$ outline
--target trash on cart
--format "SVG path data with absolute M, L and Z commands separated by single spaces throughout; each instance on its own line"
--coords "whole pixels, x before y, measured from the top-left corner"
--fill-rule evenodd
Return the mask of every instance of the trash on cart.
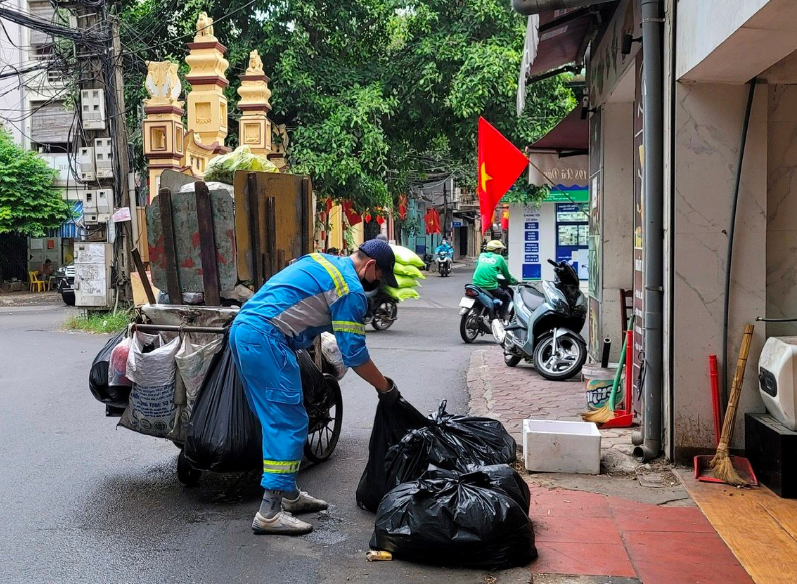
M 529 505 L 528 487 L 512 468 L 505 464 L 471 469 L 464 473 L 433 468 L 422 475 L 417 481 L 401 484 L 386 495 L 379 506 L 370 548 L 387 551 L 398 558 L 441 565 L 493 569 L 501 569 L 526 565 L 537 557 L 532 523 L 528 515 Z
M 89 374 L 89 387 L 92 394 L 97 400 L 109 406 L 122 408 L 126 407 L 130 391 L 130 387 L 109 387 L 109 365 L 112 353 L 115 347 L 125 339 L 126 329 L 109 339 L 92 362 Z
M 127 378 L 133 382 L 128 404 L 118 424 L 140 433 L 164 438 L 174 429 L 176 406 L 174 399 L 176 380 L 176 367 L 174 358 L 180 346 L 179 335 L 167 342 L 159 335 L 150 335 L 137 331 L 133 335 L 127 363 Z

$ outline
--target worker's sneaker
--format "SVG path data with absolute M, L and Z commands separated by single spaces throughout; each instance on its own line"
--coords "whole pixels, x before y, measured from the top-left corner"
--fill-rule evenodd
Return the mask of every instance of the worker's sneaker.
M 491 321 L 491 327 L 493 335 L 499 344 L 503 344 L 504 339 L 506 335 L 504 324 L 501 319 L 496 318 Z
M 282 509 L 290 513 L 295 514 L 308 513 L 321 511 L 327 509 L 328 505 L 325 501 L 312 497 L 306 492 L 300 491 L 298 496 L 294 499 L 289 499 L 283 496 L 282 501 Z
M 310 533 L 313 529 L 312 525 L 296 518 L 286 511 L 280 511 L 271 519 L 266 518 L 258 512 L 255 517 L 252 524 L 252 529 L 255 534 L 271 534 L 294 535 L 302 535 Z

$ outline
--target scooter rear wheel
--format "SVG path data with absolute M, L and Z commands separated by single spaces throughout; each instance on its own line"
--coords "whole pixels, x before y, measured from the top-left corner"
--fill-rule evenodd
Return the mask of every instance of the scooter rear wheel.
M 461 337 L 465 343 L 469 344 L 473 343 L 479 334 L 479 320 L 480 316 L 475 308 L 471 308 L 466 314 L 462 315 L 460 325 L 460 331 Z
M 504 360 L 505 364 L 509 367 L 514 367 L 518 365 L 521 360 L 521 356 L 510 353 L 505 352 L 504 353 Z

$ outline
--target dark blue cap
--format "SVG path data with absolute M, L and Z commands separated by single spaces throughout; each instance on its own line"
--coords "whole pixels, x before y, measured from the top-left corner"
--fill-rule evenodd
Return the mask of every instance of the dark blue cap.
M 388 285 L 394 287 L 399 287 L 394 274 L 395 256 L 393 251 L 387 242 L 375 239 L 371 239 L 363 243 L 358 249 L 370 258 L 375 260 L 378 268 L 382 271 L 383 277 L 383 281 Z

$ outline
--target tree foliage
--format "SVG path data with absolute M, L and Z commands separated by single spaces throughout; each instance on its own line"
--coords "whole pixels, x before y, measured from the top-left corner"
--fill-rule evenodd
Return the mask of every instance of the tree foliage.
M 359 211 L 389 205 L 398 193 L 405 192 L 412 183 L 454 174 L 460 184 L 475 185 L 476 130 L 479 116 L 483 116 L 521 148 L 551 129 L 576 103 L 562 76 L 537 83 L 528 88 L 526 115 L 516 117 L 515 101 L 526 19 L 513 12 L 506 0 L 250 0 L 187 0 L 123 0 L 123 36 L 131 64 L 126 81 L 128 106 L 144 97 L 142 86 L 146 69 L 142 61 L 170 58 L 182 62 L 200 10 L 214 18 L 215 35 L 229 48 L 228 97 L 234 103 L 239 76 L 245 69 L 250 49 L 258 49 L 272 83 L 272 121 L 288 126 L 290 138 L 289 158 L 297 171 L 309 173 L 320 196 L 352 200 Z M 233 134 L 238 126 L 233 107 L 229 126 Z M 140 128 L 140 119 L 131 123 Z
M 57 173 L 41 158 L 34 152 L 25 150 L 16 145 L 8 132 L 0 127 L 0 233 L 17 233 L 37 237 L 44 236 L 47 230 L 57 228 L 72 216 L 71 205 L 62 199 L 61 194 L 52 184 Z

